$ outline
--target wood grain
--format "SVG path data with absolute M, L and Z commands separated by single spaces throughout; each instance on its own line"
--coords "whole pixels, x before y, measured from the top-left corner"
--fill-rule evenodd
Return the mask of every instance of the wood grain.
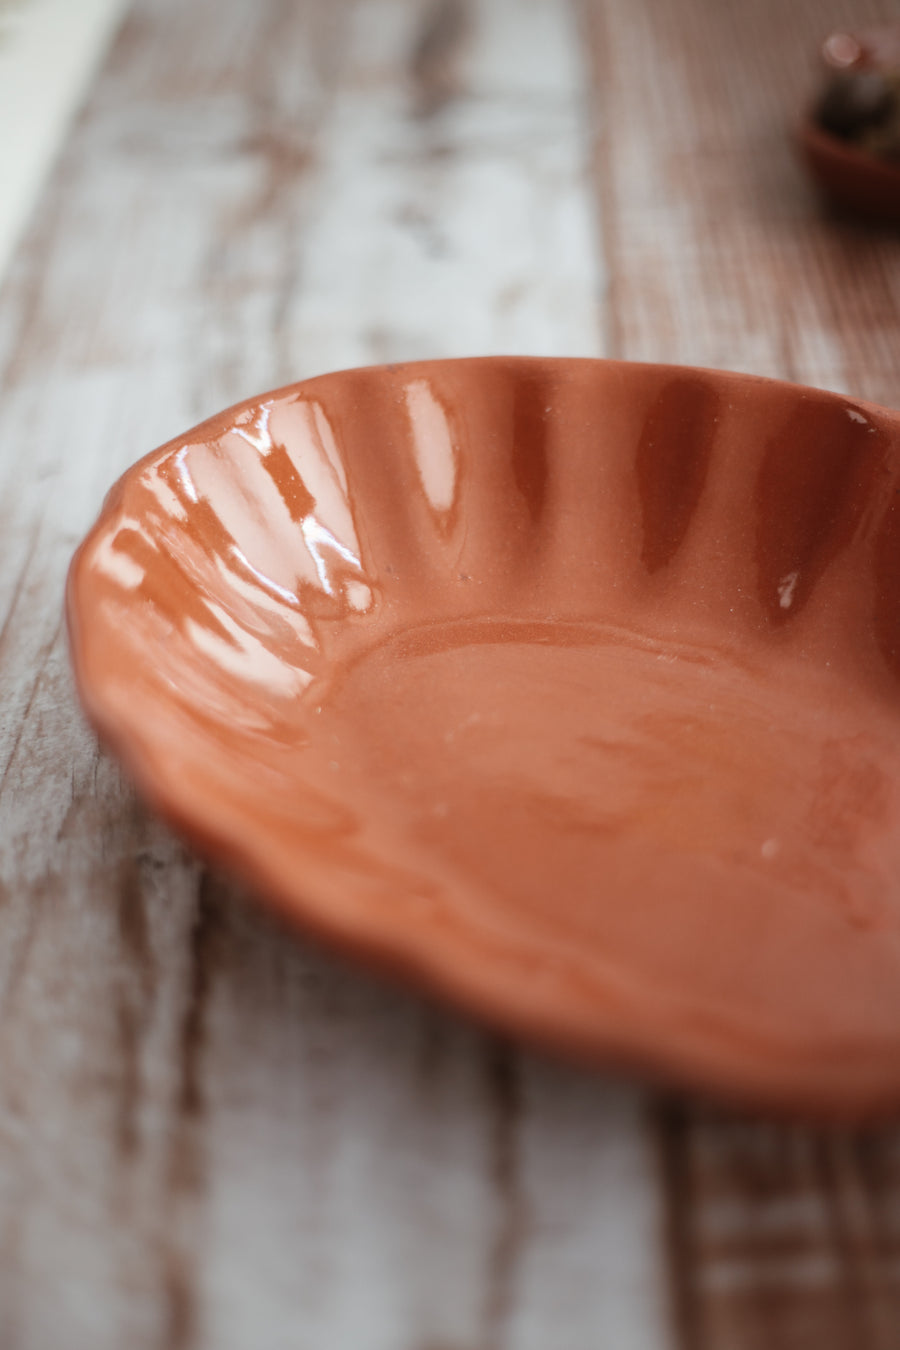
M 67 559 L 114 476 L 141 453 L 229 402 L 297 377 L 357 362 L 505 350 L 610 354 L 723 365 L 809 381 L 895 403 L 900 243 L 895 236 L 827 219 L 794 162 L 786 130 L 802 99 L 818 37 L 847 14 L 833 0 L 671 0 L 357 0 L 137 0 L 81 114 L 0 297 L 0 1301 L 2 1347 L 341 1350 L 807 1350 L 885 1350 L 899 1341 L 900 1137 L 894 1130 L 847 1137 L 740 1119 L 553 1064 L 484 1035 L 450 1014 L 369 980 L 282 930 L 146 815 L 83 727 L 74 706 L 59 615 Z M 896 5 L 859 0 L 858 20 L 897 12 Z
M 642 1094 L 526 1055 L 409 996 L 373 983 L 287 934 L 145 815 L 74 709 L 59 615 L 66 562 L 110 482 L 133 458 L 221 406 L 284 380 L 359 361 L 482 350 L 596 351 L 599 269 L 592 234 L 584 76 L 573 13 L 552 1 L 303 0 L 142 0 L 132 9 L 71 138 L 0 298 L 0 595 L 3 714 L 0 729 L 0 1345 L 20 1350 L 142 1347 L 291 1350 L 581 1350 L 593 1344 L 655 1350 L 668 1344 L 655 1138 Z
M 816 51 L 822 36 L 848 22 L 847 6 L 830 0 L 757 0 L 752 4 L 688 0 L 660 7 L 623 0 L 584 0 L 583 30 L 593 58 L 594 184 L 603 224 L 602 239 L 612 294 L 607 313 L 607 354 L 642 360 L 672 360 L 744 370 L 846 391 L 895 406 L 900 289 L 896 232 L 838 221 L 823 211 L 800 165 L 790 137 L 817 78 Z M 853 23 L 859 26 L 900 14 L 893 0 L 862 0 L 853 6 Z

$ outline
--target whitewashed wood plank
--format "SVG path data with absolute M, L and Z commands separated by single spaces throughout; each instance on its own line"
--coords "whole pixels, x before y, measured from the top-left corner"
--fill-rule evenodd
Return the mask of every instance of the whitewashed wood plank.
M 418 7 L 405 0 L 372 0 L 357 9 L 348 37 L 347 74 L 321 140 L 311 205 L 298 256 L 298 284 L 284 298 L 285 371 L 306 373 L 375 361 L 488 353 L 597 354 L 600 277 L 585 179 L 590 147 L 586 134 L 584 74 L 569 7 L 540 0 L 499 0 L 467 6 L 459 0 Z
M 569 10 L 549 0 L 363 4 L 140 0 L 126 24 L 9 276 L 0 313 L 0 498 L 6 510 L 0 588 L 3 607 L 0 828 L 0 1343 L 18 1350 L 66 1349 L 295 1347 L 334 1350 L 529 1350 L 531 1346 L 666 1345 L 658 1193 L 642 1095 L 590 1075 L 556 1069 L 309 949 L 206 870 L 138 807 L 75 714 L 58 623 L 64 565 L 107 484 L 135 456 L 221 405 L 280 381 L 358 360 L 479 350 L 595 351 L 598 276 L 584 178 L 583 76 Z
M 93 76 L 125 7 L 125 0 L 1 0 L 0 5 L 0 280 L 71 120 Z
M 652 1154 L 648 1095 L 546 1062 L 525 1059 L 523 1070 L 523 1108 L 519 1141 L 523 1216 L 528 1237 L 512 1284 L 509 1313 L 512 1343 L 524 1350 L 544 1350 L 552 1326 L 554 1350 L 581 1350 L 585 1347 L 623 1346 L 631 1350 L 654 1350 L 674 1344 L 667 1282 L 660 1250 L 662 1194 Z

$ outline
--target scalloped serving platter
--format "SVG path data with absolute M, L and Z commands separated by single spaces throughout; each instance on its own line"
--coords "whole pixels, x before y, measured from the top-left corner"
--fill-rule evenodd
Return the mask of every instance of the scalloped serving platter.
M 150 801 L 195 842 L 236 869 L 296 924 L 481 1016 L 494 1026 L 581 1057 L 642 1070 L 743 1102 L 845 1119 L 900 1107 L 900 424 L 897 414 L 832 394 L 725 372 L 588 360 L 488 358 L 352 370 L 310 380 L 230 409 L 144 459 L 117 484 L 71 567 L 68 606 L 73 659 L 85 709 Z

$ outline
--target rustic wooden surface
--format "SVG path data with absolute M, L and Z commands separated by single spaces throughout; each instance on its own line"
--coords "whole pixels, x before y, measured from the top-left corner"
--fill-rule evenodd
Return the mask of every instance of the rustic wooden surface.
M 733 366 L 900 402 L 900 239 L 824 217 L 793 159 L 785 130 L 807 87 L 817 40 L 847 9 L 825 0 L 326 0 L 136 0 L 92 89 L 0 292 L 0 1346 L 14 1350 L 245 1350 L 887 1350 L 900 1345 L 900 1132 L 845 1136 L 744 1119 L 533 1057 L 408 994 L 381 986 L 288 934 L 146 814 L 81 723 L 72 696 L 59 608 L 67 559 L 113 477 L 136 457 L 224 404 L 305 374 L 369 360 L 496 351 L 596 353 Z M 855 21 L 899 12 L 897 4 L 858 1 Z
M 5 270 L 54 157 L 127 5 L 124 0 L 0 0 L 0 225 L 0 276 Z

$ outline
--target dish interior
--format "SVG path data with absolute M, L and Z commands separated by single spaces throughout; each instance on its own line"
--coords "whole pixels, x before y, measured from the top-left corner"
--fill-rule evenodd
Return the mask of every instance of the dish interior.
M 315 930 L 453 996 L 501 1025 L 587 1055 L 620 1058 L 729 1093 L 842 1113 L 900 1100 L 900 647 L 900 482 L 895 415 L 834 395 L 723 373 L 593 362 L 496 359 L 362 370 L 313 380 L 232 410 L 152 455 L 121 481 L 73 567 L 69 608 L 76 668 L 87 709 L 155 802 L 194 837 L 234 862 L 287 912 Z

